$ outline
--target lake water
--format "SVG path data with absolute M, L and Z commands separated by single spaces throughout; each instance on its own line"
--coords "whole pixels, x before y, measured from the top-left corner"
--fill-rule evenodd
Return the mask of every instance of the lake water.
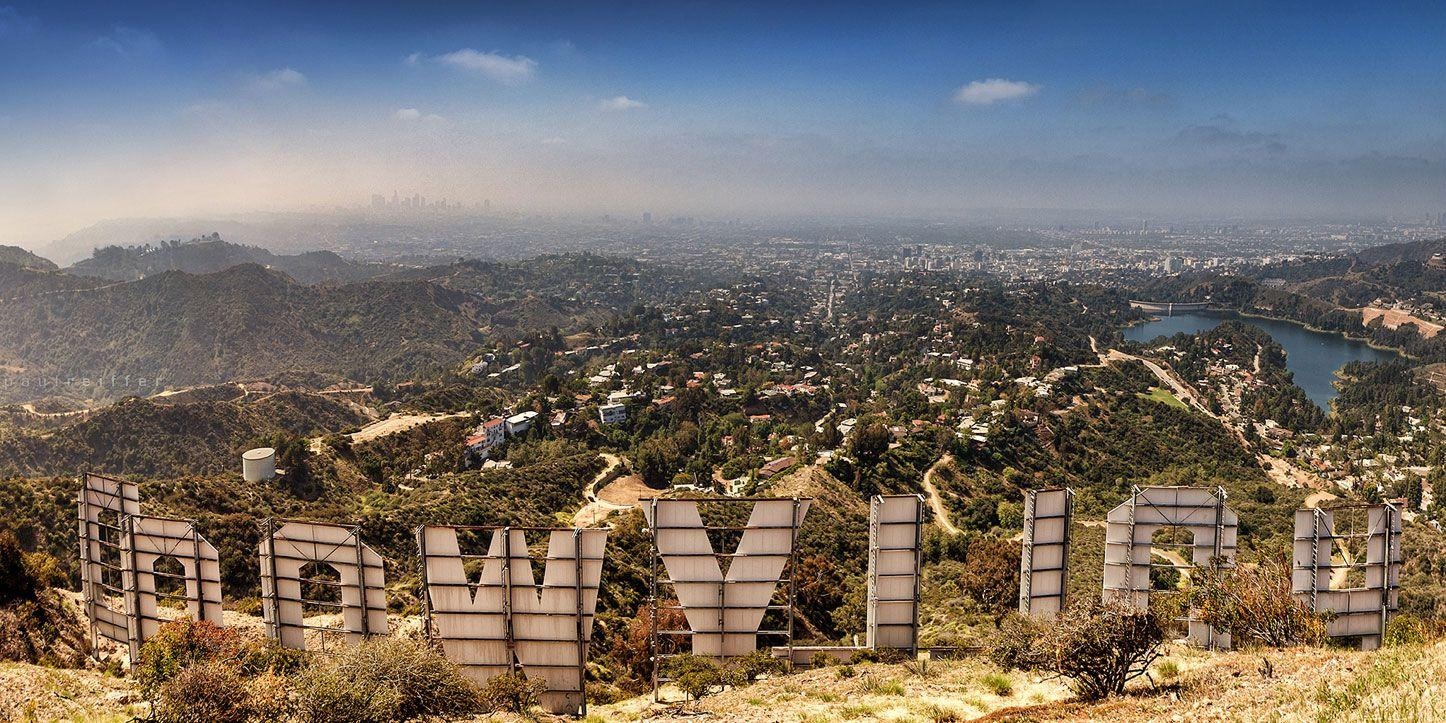
M 1238 316 L 1233 314 L 1213 312 L 1191 312 L 1165 317 L 1124 329 L 1125 338 L 1133 341 L 1148 342 L 1160 336 L 1168 337 L 1178 333 L 1194 334 L 1211 329 L 1228 319 L 1236 319 L 1264 330 L 1287 351 L 1287 368 L 1294 374 L 1294 380 L 1318 406 L 1328 411 L 1337 391 L 1333 385 L 1336 371 L 1351 361 L 1392 361 L 1400 357 L 1394 352 L 1373 348 L 1366 344 L 1337 334 L 1314 331 L 1290 322 Z

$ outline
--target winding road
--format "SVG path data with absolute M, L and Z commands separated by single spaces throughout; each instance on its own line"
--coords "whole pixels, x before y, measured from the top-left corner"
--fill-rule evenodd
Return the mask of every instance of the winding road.
M 961 530 L 953 524 L 945 507 L 936 485 L 933 480 L 937 469 L 954 461 L 952 455 L 946 454 L 926 471 L 923 480 L 923 486 L 926 492 L 928 503 L 935 516 L 935 522 L 943 529 L 951 535 L 960 534 Z

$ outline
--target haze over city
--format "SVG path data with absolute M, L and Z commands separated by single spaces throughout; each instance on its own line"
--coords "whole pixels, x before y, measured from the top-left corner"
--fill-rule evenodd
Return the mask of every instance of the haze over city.
M 768 3 L 228 3 L 46 3 L 0 2 L 0 242 L 36 248 L 104 219 L 350 208 L 395 191 L 525 212 L 841 217 L 906 216 L 959 219 L 987 210 L 1125 212 L 1163 217 L 1340 218 L 1435 215 L 1446 208 L 1446 14 L 1434 3 L 1349 4 L 1165 3 L 772 4 Z

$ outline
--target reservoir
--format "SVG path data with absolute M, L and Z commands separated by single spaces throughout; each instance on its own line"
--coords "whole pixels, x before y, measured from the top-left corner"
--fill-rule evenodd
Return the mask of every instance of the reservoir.
M 1363 342 L 1349 339 L 1339 334 L 1311 330 L 1292 322 L 1239 316 L 1228 312 L 1188 312 L 1160 318 L 1125 329 L 1123 333 L 1126 340 L 1147 342 L 1160 336 L 1170 337 L 1178 333 L 1194 334 L 1211 329 L 1228 319 L 1236 319 L 1264 330 L 1287 351 L 1287 368 L 1293 373 L 1295 384 L 1303 389 L 1311 400 L 1323 409 L 1330 410 L 1330 402 L 1337 394 L 1334 384 L 1336 371 L 1351 361 L 1391 361 L 1401 358 L 1395 352 L 1373 348 Z

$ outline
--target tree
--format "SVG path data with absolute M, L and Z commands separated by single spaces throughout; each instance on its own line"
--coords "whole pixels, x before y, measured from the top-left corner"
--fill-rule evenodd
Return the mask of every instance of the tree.
M 664 667 L 666 674 L 673 679 L 676 686 L 694 701 L 699 700 L 724 684 L 723 672 L 720 666 L 711 658 L 690 654 L 683 654 L 668 660 Z
M 678 454 L 676 446 L 672 440 L 664 438 L 650 438 L 641 445 L 634 457 L 634 464 L 645 484 L 655 488 L 660 488 L 667 485 L 676 469 Z
M 884 422 L 876 419 L 860 425 L 854 432 L 851 450 L 853 456 L 862 464 L 871 465 L 877 462 L 888 449 L 888 445 L 893 440 L 892 433 Z
M 993 616 L 997 627 L 1007 614 L 1017 607 L 1019 596 L 1019 570 L 1020 548 L 1018 544 L 1008 540 L 993 538 L 976 538 L 970 542 L 959 583 L 960 589 L 981 605 L 984 611 Z
M 1324 641 L 1326 630 L 1324 618 L 1311 612 L 1306 604 L 1292 596 L 1291 573 L 1286 563 L 1275 559 L 1267 559 L 1252 567 L 1243 566 L 1227 568 L 1215 565 L 1196 571 L 1190 602 L 1198 609 L 1201 620 L 1216 628 L 1229 631 L 1237 644 L 1249 641 L 1274 647 L 1297 645 L 1319 645 Z

